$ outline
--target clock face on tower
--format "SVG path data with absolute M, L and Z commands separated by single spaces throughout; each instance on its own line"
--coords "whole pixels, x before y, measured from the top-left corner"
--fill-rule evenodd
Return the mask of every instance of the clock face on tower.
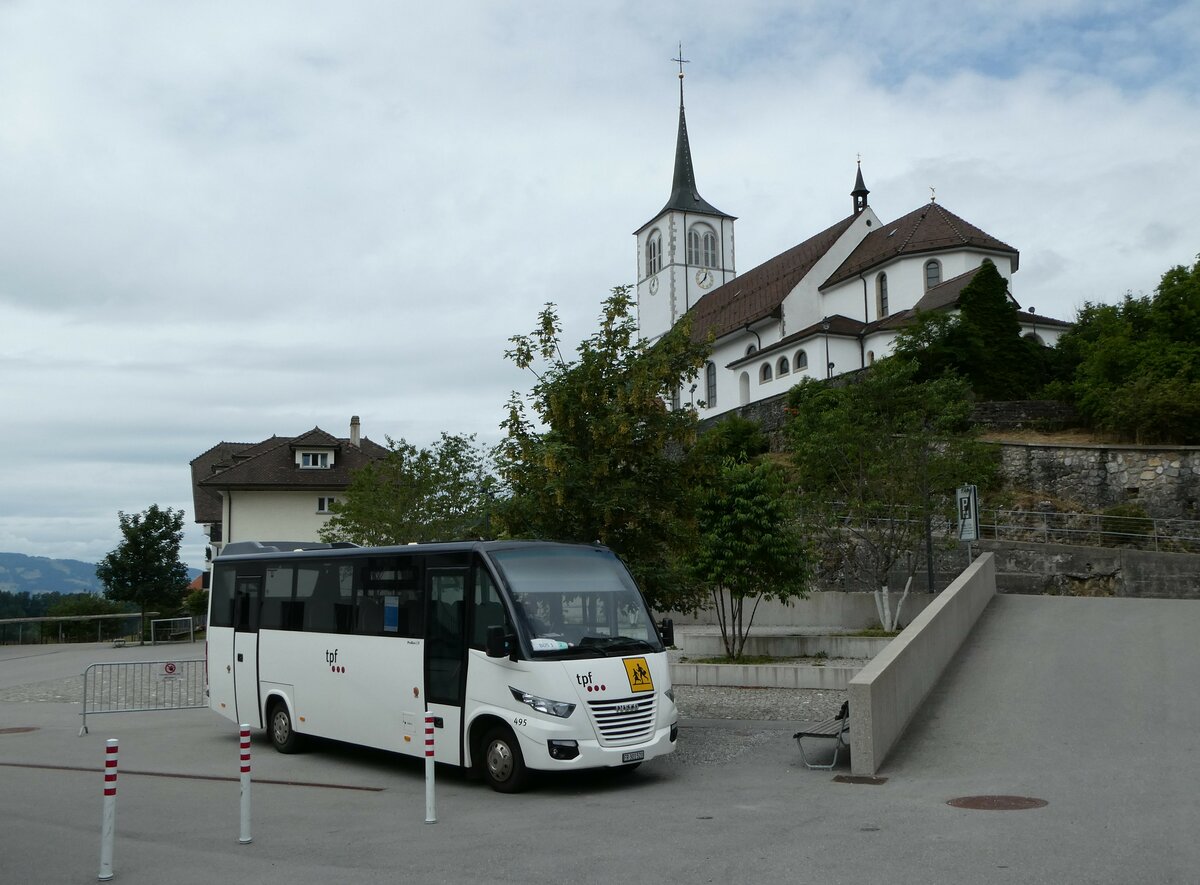
M 710 269 L 705 268 L 698 270 L 695 276 L 696 281 L 699 286 L 704 289 L 708 289 L 713 285 L 714 279 L 714 275 Z
M 652 296 L 657 293 L 659 286 L 658 276 L 655 276 L 650 279 L 649 284 L 649 291 Z

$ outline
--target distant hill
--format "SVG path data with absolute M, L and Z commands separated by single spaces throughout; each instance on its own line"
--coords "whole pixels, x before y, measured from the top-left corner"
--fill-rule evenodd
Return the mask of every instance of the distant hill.
M 87 592 L 100 593 L 103 588 L 95 573 L 96 564 L 73 560 L 29 556 L 22 554 L 0 552 L 0 591 L 35 594 L 47 592 L 66 594 Z M 188 568 L 189 579 L 193 579 L 202 572 Z

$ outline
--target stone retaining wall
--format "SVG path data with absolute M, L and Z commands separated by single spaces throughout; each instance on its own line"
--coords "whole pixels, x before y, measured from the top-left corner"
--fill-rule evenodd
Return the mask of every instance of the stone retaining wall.
M 1157 448 L 1108 445 L 1088 446 L 1003 443 L 1001 447 L 1001 472 L 1006 485 L 1037 491 L 1076 503 L 1089 510 L 1100 511 L 1118 504 L 1136 503 L 1154 518 L 1200 519 L 1200 447 Z

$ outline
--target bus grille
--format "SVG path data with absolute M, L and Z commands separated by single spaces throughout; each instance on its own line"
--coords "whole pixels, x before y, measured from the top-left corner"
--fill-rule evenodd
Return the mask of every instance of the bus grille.
M 588 701 L 588 706 L 600 737 L 600 743 L 604 746 L 617 746 L 635 743 L 645 740 L 652 734 L 655 720 L 655 694 L 649 692 L 648 696 L 599 701 Z

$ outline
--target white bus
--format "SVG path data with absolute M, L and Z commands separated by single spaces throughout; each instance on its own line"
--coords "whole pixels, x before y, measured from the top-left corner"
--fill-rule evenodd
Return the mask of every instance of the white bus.
M 529 771 L 632 766 L 672 751 L 677 737 L 677 715 L 664 645 L 674 642 L 669 620 L 656 628 L 644 599 L 621 561 L 605 547 L 540 542 L 490 541 L 369 548 L 276 542 L 229 543 L 213 563 L 206 651 L 210 708 L 233 721 L 265 729 L 279 752 L 293 753 L 309 735 L 420 756 L 424 754 L 424 714 L 435 716 L 435 760 L 477 770 L 496 791 L 515 792 L 526 784 Z

